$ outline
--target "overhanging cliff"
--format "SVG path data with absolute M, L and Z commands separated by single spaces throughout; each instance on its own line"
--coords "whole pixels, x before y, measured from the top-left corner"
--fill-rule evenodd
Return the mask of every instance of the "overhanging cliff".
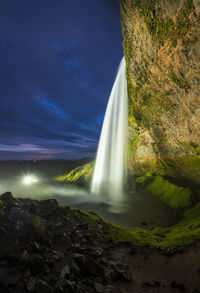
M 150 1 L 146 0 L 121 0 L 120 5 L 122 28 L 124 39 L 124 54 L 126 59 L 129 96 L 129 169 L 131 173 L 141 177 L 148 173 L 149 178 L 151 174 L 168 175 L 174 177 L 180 176 L 185 177 L 194 182 L 200 183 L 200 94 L 199 90 L 200 68 L 200 0 L 179 0 L 175 1 L 169 0 Z

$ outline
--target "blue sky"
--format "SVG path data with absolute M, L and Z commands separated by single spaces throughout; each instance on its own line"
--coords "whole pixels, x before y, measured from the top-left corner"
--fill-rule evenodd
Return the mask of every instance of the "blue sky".
M 75 159 L 95 156 L 104 115 L 109 96 L 119 63 L 122 57 L 122 41 L 119 8 L 115 0 L 75 0 L 71 1 L 61 0 L 57 1 L 51 0 L 1 0 L 0 5 L 0 117 L 0 160 L 11 159 Z

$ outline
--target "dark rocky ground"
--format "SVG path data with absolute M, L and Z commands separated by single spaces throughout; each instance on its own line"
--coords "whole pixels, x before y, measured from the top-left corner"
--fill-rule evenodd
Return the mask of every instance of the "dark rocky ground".
M 68 207 L 60 207 L 55 200 L 38 201 L 27 199 L 15 199 L 11 193 L 7 192 L 0 197 L 0 293 L 6 293 L 13 292 L 17 293 L 30 292 L 40 293 L 69 292 L 83 293 L 102 292 L 124 293 L 129 292 L 187 292 L 196 293 L 200 292 L 200 243 L 184 249 L 178 249 L 172 248 L 165 251 L 158 248 L 142 247 L 135 246 L 129 242 L 123 243 L 115 243 L 105 238 L 106 232 L 103 221 L 99 220 L 98 226 L 94 228 L 83 219 L 78 211 L 74 211 Z

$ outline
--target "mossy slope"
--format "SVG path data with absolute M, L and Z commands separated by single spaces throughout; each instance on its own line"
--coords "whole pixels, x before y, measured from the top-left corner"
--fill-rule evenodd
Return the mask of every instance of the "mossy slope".
M 146 229 L 139 228 L 135 228 L 123 227 L 118 225 L 114 225 L 107 221 L 102 221 L 98 216 L 93 213 L 83 211 L 79 213 L 89 224 L 98 228 L 98 224 L 103 225 L 105 232 L 105 237 L 106 237 L 115 241 L 130 241 L 137 245 L 150 245 L 156 247 L 160 247 L 164 248 L 176 246 L 181 246 L 188 245 L 192 243 L 197 240 L 200 240 L 200 202 L 194 208 L 190 209 L 185 212 L 184 217 L 180 222 L 173 226 L 165 228 L 161 227 L 152 228 L 150 227 Z
M 91 177 L 93 170 L 94 166 L 94 162 L 93 161 L 83 165 L 76 168 L 70 172 L 66 174 L 61 175 L 54 178 L 54 181 L 61 182 L 83 184 L 87 184 L 89 181 Z
M 177 186 L 164 179 L 160 176 L 157 176 L 154 181 L 145 188 L 148 192 L 149 191 L 155 195 L 157 195 L 159 198 L 170 206 L 174 208 L 185 207 L 190 205 L 191 204 L 190 199 L 192 193 L 190 189 Z

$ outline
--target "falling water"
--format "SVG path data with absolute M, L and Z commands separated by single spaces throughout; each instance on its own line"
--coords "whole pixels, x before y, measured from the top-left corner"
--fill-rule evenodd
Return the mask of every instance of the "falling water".
M 91 192 L 102 197 L 104 194 L 113 200 L 120 200 L 122 196 L 123 192 L 126 169 L 126 152 L 127 146 L 128 124 L 128 96 L 127 92 L 126 69 L 125 59 L 123 58 L 120 64 L 116 78 L 109 99 L 106 111 L 98 147 L 97 155 L 94 170 L 91 188 Z

